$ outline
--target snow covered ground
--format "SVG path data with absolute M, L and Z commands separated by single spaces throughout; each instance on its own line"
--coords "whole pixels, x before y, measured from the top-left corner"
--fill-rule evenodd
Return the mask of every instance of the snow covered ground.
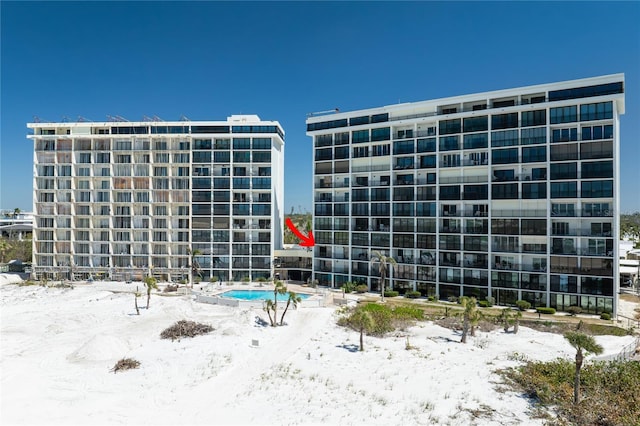
M 506 334 L 501 330 L 483 333 L 461 345 L 458 333 L 427 322 L 385 338 L 365 337 L 365 352 L 357 352 L 359 334 L 336 326 L 335 308 L 301 308 L 287 313 L 286 326 L 274 328 L 260 324 L 268 317 L 259 309 L 243 309 L 197 303 L 187 296 L 152 295 L 150 308 L 135 316 L 134 295 L 113 290 L 132 290 L 135 285 L 99 283 L 64 289 L 4 284 L 0 286 L 1 334 L 0 424 L 151 424 L 155 425 L 196 424 L 284 424 L 429 425 L 433 424 L 480 425 L 543 424 L 529 417 L 529 402 L 520 395 L 500 389 L 497 369 L 518 365 L 524 359 L 550 360 L 559 357 L 571 358 L 576 354 L 562 336 L 521 327 L 519 334 Z M 209 335 L 172 342 L 159 337 L 161 331 L 184 318 L 212 325 L 215 330 Z M 632 341 L 631 337 L 596 337 L 606 353 L 615 353 Z M 140 369 L 114 373 L 109 371 L 123 356 L 140 360 Z M 413 349 L 406 350 L 407 336 Z M 146 296 L 138 300 L 143 307 Z

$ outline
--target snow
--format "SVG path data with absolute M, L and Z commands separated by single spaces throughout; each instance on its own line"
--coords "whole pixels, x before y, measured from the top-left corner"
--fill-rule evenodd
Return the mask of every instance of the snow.
M 522 326 L 518 335 L 497 330 L 469 338 L 469 343 L 461 345 L 459 333 L 427 322 L 383 338 L 365 337 L 365 352 L 358 352 L 359 334 L 337 326 L 335 308 L 301 308 L 287 312 L 284 327 L 262 326 L 257 319 L 267 320 L 266 314 L 258 308 L 236 308 L 198 303 L 188 296 L 152 294 L 149 311 L 141 307 L 139 316 L 135 314 L 133 292 L 135 284 L 96 283 L 76 286 L 72 289 L 0 285 L 1 329 L 1 390 L 0 424 L 147 424 L 151 425 L 198 424 L 282 424 L 417 425 L 446 424 L 459 425 L 542 424 L 541 420 L 529 418 L 530 404 L 521 394 L 504 390 L 496 370 L 521 364 L 523 359 L 550 360 L 560 357 L 572 359 L 576 352 L 561 335 L 538 332 Z M 213 325 L 214 331 L 207 335 L 174 341 L 159 339 L 160 332 L 182 318 Z M 597 336 L 607 355 L 615 353 L 634 340 L 630 337 Z M 140 368 L 116 373 L 110 371 L 118 360 L 127 356 L 141 362 Z M 146 294 L 137 303 L 144 308 Z M 406 349 L 407 335 L 411 349 Z

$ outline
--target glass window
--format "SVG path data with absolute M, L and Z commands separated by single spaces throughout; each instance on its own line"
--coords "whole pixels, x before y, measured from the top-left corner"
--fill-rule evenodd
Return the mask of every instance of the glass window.
M 521 145 L 538 144 L 542 144 L 547 142 L 546 134 L 546 130 L 545 126 L 540 128 L 529 128 L 521 130 Z
M 546 183 L 523 183 L 522 188 L 522 199 L 545 199 L 547 195 L 546 187 Z
M 488 116 L 482 116 L 480 117 L 471 117 L 463 119 L 463 128 L 464 132 L 471 132 L 484 131 L 488 130 Z
M 572 181 L 570 182 L 551 182 L 551 198 L 577 198 L 577 182 Z
M 436 150 L 436 139 L 434 138 L 429 138 L 425 139 L 418 139 L 417 142 L 417 152 L 435 152 Z
M 611 119 L 613 114 L 612 102 L 610 100 L 609 102 L 605 102 L 588 104 L 580 105 L 580 120 L 583 121 L 599 120 L 606 119 Z
M 588 178 L 613 178 L 613 161 L 600 161 L 598 162 L 585 162 L 581 164 L 582 172 L 581 176 L 583 179 Z
M 509 130 L 507 131 L 502 131 L 492 132 L 491 137 L 491 146 L 494 147 L 513 146 L 518 145 L 518 130 Z
M 452 134 L 461 132 L 461 119 L 457 119 L 449 120 L 443 120 L 439 122 L 439 134 L 441 135 Z
M 488 148 L 488 133 L 480 133 L 478 134 L 474 134 L 464 135 L 463 141 L 463 145 L 464 149 L 471 149 Z
M 594 198 L 613 197 L 613 181 L 609 180 L 603 181 L 587 181 L 581 183 L 581 196 L 584 198 Z
M 352 142 L 355 143 L 359 143 L 368 142 L 370 141 L 369 136 L 369 130 L 367 129 L 367 130 L 352 131 Z
M 550 123 L 553 124 L 574 122 L 578 121 L 577 118 L 577 106 L 573 105 L 573 106 L 550 108 Z
M 371 132 L 371 141 L 378 141 L 389 140 L 390 138 L 390 130 L 389 126 L 384 128 L 372 129 Z
M 491 120 L 492 124 L 492 129 L 496 130 L 501 129 L 514 128 L 518 127 L 518 113 L 509 113 L 507 114 L 493 115 Z
M 535 147 L 524 147 L 522 150 L 522 163 L 533 162 L 546 162 L 546 146 L 537 146 Z
M 574 163 L 552 163 L 550 166 L 550 180 L 569 179 L 577 179 L 577 163 L 573 162 Z
M 552 129 L 552 142 L 560 142 L 577 141 L 577 128 L 568 128 L 564 129 Z
M 518 148 L 510 148 L 512 149 L 492 150 L 492 164 L 500 164 L 517 163 L 519 162 L 518 153 Z
M 459 137 L 460 136 L 456 135 L 455 136 L 451 136 L 443 137 L 440 138 L 440 151 L 460 150 L 459 141 Z
M 522 119 L 521 127 L 539 126 L 546 125 L 546 110 L 536 110 L 534 111 L 523 111 L 521 114 Z

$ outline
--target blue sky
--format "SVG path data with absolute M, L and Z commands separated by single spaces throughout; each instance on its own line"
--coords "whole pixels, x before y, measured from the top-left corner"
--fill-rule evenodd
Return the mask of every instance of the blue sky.
M 305 135 L 306 113 L 338 108 L 344 111 L 616 73 L 626 73 L 626 114 L 621 121 L 621 212 L 640 211 L 637 189 L 640 182 L 640 2 L 339 2 L 1 2 L 1 45 L 0 208 L 32 211 L 32 144 L 26 138 L 26 124 L 36 116 L 45 121 L 76 120 L 78 115 L 94 121 L 106 121 L 106 115 L 120 115 L 132 121 L 156 115 L 166 120 L 178 120 L 183 114 L 193 120 L 224 120 L 231 114 L 256 114 L 265 120 L 278 120 L 286 131 L 285 210 L 312 210 L 312 140 Z

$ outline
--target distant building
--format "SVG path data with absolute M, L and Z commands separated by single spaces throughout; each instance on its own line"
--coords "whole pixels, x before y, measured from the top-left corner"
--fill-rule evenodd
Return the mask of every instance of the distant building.
M 33 230 L 34 215 L 30 212 L 23 212 L 17 213 L 13 211 L 3 211 L 0 215 L 0 235 L 4 238 L 15 239 L 22 240 L 26 238 L 30 238 Z
M 215 276 L 224 281 L 271 277 L 275 249 L 282 246 L 284 207 L 284 131 L 277 121 L 263 121 L 256 115 L 233 115 L 225 121 L 125 122 L 28 123 L 34 133 L 28 136 L 34 143 L 34 198 L 35 222 L 33 272 L 38 276 L 54 274 L 79 277 L 108 276 L 114 279 L 140 278 L 150 273 L 170 280 L 184 279 L 190 272 L 192 252 L 205 280 Z
M 512 305 L 521 298 L 537 306 L 549 306 L 562 310 L 576 304 L 587 313 L 616 312 L 618 285 L 619 196 L 619 118 L 625 110 L 624 75 L 612 75 L 338 113 L 310 115 L 305 123 L 314 148 L 314 247 L 313 275 L 323 286 L 340 287 L 348 281 L 366 284 L 372 292 L 382 290 L 376 266 L 370 263 L 372 249 L 393 257 L 399 264 L 391 269 L 388 285 L 402 294 L 415 289 L 425 296 L 446 297 L 468 295 L 482 299 L 491 296 L 501 305 Z

